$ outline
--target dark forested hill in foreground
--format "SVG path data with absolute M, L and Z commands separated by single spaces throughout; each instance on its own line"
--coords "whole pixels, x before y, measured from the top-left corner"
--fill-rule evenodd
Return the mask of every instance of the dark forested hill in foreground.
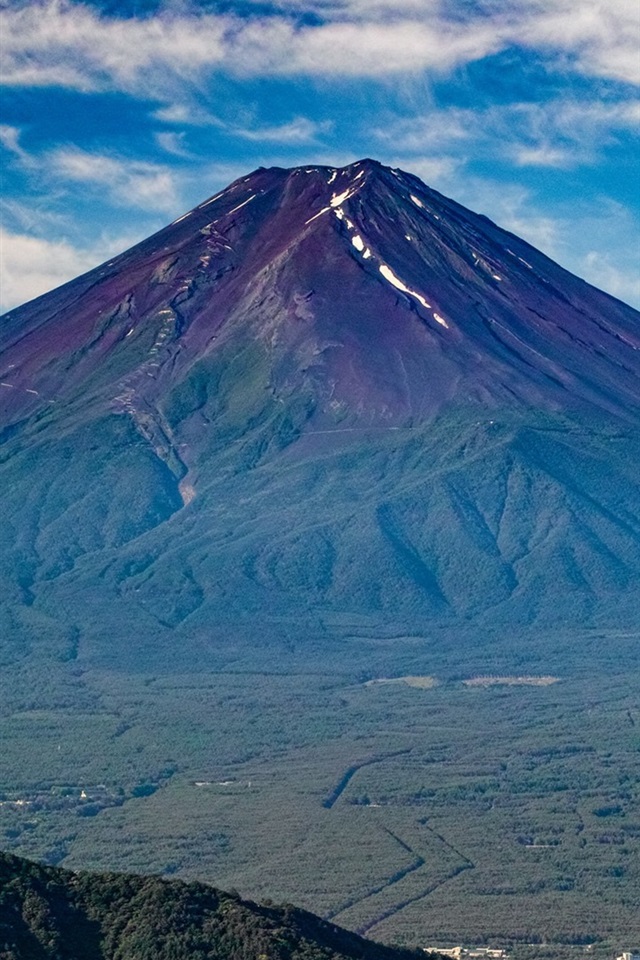
M 75 873 L 41 865 L 7 854 L 0 854 L 0 960 L 201 960 L 408 960 L 425 954 L 382 946 L 361 938 L 298 908 L 262 906 L 206 885 L 121 874 Z

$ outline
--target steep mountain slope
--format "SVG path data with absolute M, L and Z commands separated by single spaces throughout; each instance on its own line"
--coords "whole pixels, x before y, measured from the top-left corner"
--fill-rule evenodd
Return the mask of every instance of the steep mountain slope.
M 572 276 L 519 239 L 438 194 L 407 174 L 364 160 L 345 168 L 259 169 L 119 258 L 4 317 L 0 366 L 5 507 L 5 612 L 14 656 L 45 633 L 62 655 L 106 634 L 117 648 L 130 637 L 194 637 L 222 620 L 236 624 L 259 613 L 275 623 L 349 613 L 442 624 L 637 624 L 640 580 L 640 511 L 638 422 L 640 415 L 640 316 L 630 308 Z
M 108 960 L 254 960 L 263 956 L 273 960 L 409 960 L 418 956 L 417 952 L 385 947 L 363 939 L 295 907 L 260 906 L 202 884 L 164 881 L 158 878 L 113 874 L 72 873 L 0 853 L 0 956 L 5 960 Z

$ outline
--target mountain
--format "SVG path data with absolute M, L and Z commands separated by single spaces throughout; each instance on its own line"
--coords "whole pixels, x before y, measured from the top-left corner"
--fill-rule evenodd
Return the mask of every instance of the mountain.
M 363 939 L 300 909 L 290 906 L 259 905 L 206 885 L 119 874 L 75 873 L 41 865 L 0 852 L 0 957 L 4 960 L 183 960 L 293 960 L 407 960 L 438 955 L 386 947 Z
M 3 317 L 0 364 L 4 503 L 2 584 L 10 657 L 46 641 L 61 657 L 131 655 L 130 635 L 175 652 L 224 623 L 223 634 L 251 629 L 259 615 L 264 636 L 294 621 L 318 625 L 343 617 L 493 629 L 497 626 L 637 626 L 640 577 L 639 423 L 640 419 L 640 314 L 575 277 L 521 240 L 425 186 L 416 177 L 366 159 L 343 168 L 257 169 L 118 258 Z
M 164 874 L 296 903 L 355 931 L 389 942 L 482 944 L 504 948 L 517 960 L 589 955 L 604 960 L 640 937 L 640 797 L 637 784 L 640 609 L 640 315 L 571 275 L 530 246 L 403 173 L 364 160 L 342 169 L 257 170 L 125 254 L 3 318 L 0 360 L 2 522 L 0 526 L 0 844 L 16 853 L 70 868 Z

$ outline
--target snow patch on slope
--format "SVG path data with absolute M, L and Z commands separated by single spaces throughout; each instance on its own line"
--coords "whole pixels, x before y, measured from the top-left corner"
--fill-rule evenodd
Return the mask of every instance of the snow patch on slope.
M 190 216 L 193 211 L 188 211 L 188 212 L 173 221 L 171 225 L 174 225 L 184 220 L 188 217 Z
M 226 191 L 221 191 L 210 199 L 199 205 L 198 209 L 205 207 L 214 202 L 222 196 Z
M 331 199 L 330 202 L 331 207 L 336 208 L 340 207 L 340 205 L 352 195 L 351 190 L 351 186 L 342 193 L 338 195 L 334 194 Z
M 241 203 L 236 206 L 227 212 L 227 216 L 232 214 L 236 212 L 247 204 L 254 199 L 255 199 L 256 195 L 254 194 Z
M 430 309 L 430 305 L 421 294 L 408 288 L 393 272 L 386 264 L 381 264 L 379 270 L 383 277 L 395 287 L 405 293 L 413 297 L 421 303 L 425 308 Z M 440 322 L 444 322 L 440 317 Z
M 352 244 L 362 255 L 364 259 L 368 259 L 372 256 L 371 251 L 366 245 L 360 235 L 356 235 L 351 240 Z
M 305 225 L 310 223 L 325 213 L 331 210 L 331 207 L 324 207 L 317 213 L 305 221 Z

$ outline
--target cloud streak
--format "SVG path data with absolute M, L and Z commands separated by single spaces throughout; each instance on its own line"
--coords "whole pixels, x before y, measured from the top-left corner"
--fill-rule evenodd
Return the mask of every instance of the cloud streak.
M 329 131 L 332 125 L 330 121 L 316 122 L 304 117 L 296 117 L 287 123 L 270 126 L 250 125 L 244 126 L 226 125 L 227 131 L 232 135 L 248 141 L 260 143 L 275 143 L 287 146 L 305 145 L 315 142 L 319 136 Z
M 21 133 L 20 129 L 14 126 L 3 123 L 0 127 L 0 146 L 10 153 L 19 158 L 23 165 L 29 162 L 29 154 L 25 151 L 20 143 L 20 137 Z
M 582 0 L 577 4 L 572 0 L 527 0 L 515 8 L 519 39 L 524 46 L 553 51 L 567 55 L 575 68 L 586 75 L 605 77 L 631 84 L 640 84 L 640 5 L 631 0 Z
M 161 213 L 172 213 L 181 203 L 176 174 L 170 167 L 151 162 L 89 152 L 73 146 L 55 148 L 38 155 L 24 153 L 24 166 L 28 171 L 37 172 L 38 176 L 68 190 L 78 183 L 92 189 L 103 198 L 107 196 L 113 205 L 127 207 L 139 207 L 149 211 Z
M 110 241 L 103 240 L 90 249 L 77 247 L 64 240 L 52 240 L 0 229 L 0 311 L 3 312 L 34 298 L 82 274 L 130 245 L 129 238 L 121 237 Z
M 163 12 L 152 16 L 127 18 L 103 15 L 95 9 L 65 0 L 22 0 L 1 11 L 5 83 L 18 86 L 63 86 L 82 91 L 113 90 L 154 93 L 160 98 L 174 84 L 197 84 L 203 76 L 219 70 L 237 76 L 381 77 L 430 71 L 446 71 L 517 45 L 564 59 L 564 66 L 584 73 L 635 83 L 640 82 L 640 59 L 637 54 L 638 28 L 636 8 L 626 0 L 584 0 L 577 9 L 570 0 L 515 0 L 501 5 L 494 1 L 469 5 L 459 0 L 451 3 L 383 0 L 305 3 L 283 2 L 275 15 L 241 16 L 233 14 Z M 301 14 L 317 13 L 316 21 L 302 18 Z
M 640 120 L 640 100 L 602 102 L 559 99 L 550 101 L 502 104 L 476 110 L 455 108 L 430 110 L 421 116 L 391 120 L 374 131 L 380 143 L 394 145 L 394 149 L 412 153 L 422 153 L 431 150 L 439 156 L 445 151 L 472 152 L 475 157 L 496 158 L 509 161 L 518 166 L 541 166 L 565 168 L 592 161 L 604 147 L 614 142 L 621 133 L 635 130 Z
M 209 113 L 200 107 L 183 104 L 171 104 L 155 110 L 152 117 L 161 123 L 180 127 L 212 127 L 222 131 L 229 136 L 256 143 L 277 143 L 285 147 L 315 143 L 321 136 L 330 132 L 334 126 L 332 121 L 315 121 L 299 115 L 284 123 L 266 125 L 254 122 L 250 112 L 245 119 L 231 123 Z M 172 144 L 170 140 L 161 132 L 157 137 L 160 143 Z M 179 155 L 177 150 L 169 147 L 164 148 Z M 176 136 L 183 137 L 184 130 Z M 176 133 L 171 133 L 170 137 L 175 137 Z

